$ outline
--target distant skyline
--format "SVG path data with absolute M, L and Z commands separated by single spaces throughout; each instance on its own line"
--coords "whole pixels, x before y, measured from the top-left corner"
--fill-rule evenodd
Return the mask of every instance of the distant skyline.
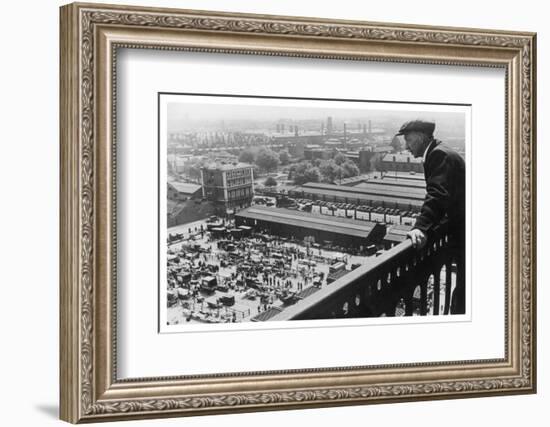
M 326 123 L 328 117 L 332 117 L 335 126 L 344 121 L 349 122 L 352 127 L 360 123 L 368 124 L 370 119 L 373 127 L 383 126 L 391 133 L 393 129 L 397 130 L 403 122 L 416 119 L 433 120 L 436 124 L 436 134 L 440 132 L 458 137 L 464 137 L 465 129 L 465 112 L 431 111 L 422 111 L 421 108 L 415 110 L 415 105 L 410 105 L 410 110 L 402 110 L 404 104 L 389 104 L 387 105 L 399 106 L 400 110 L 382 109 L 367 109 L 367 103 L 353 103 L 355 108 L 347 108 L 337 101 L 338 106 L 326 106 L 330 101 L 317 101 L 321 106 L 311 105 L 316 102 L 307 100 L 308 106 L 279 105 L 265 105 L 274 103 L 272 99 L 234 98 L 236 103 L 228 103 L 228 98 L 219 98 L 220 103 L 215 103 L 216 98 L 212 96 L 211 103 L 185 101 L 167 103 L 167 132 L 190 132 L 202 130 L 231 130 L 233 126 L 240 130 L 253 129 L 272 127 L 281 122 L 311 122 Z M 300 99 L 295 102 L 305 102 Z M 361 104 L 366 107 L 361 109 Z

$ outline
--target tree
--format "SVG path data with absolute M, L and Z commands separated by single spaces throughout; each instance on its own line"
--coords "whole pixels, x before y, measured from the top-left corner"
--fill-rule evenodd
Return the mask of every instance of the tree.
M 319 182 L 321 179 L 321 174 L 318 167 L 313 166 L 307 162 L 301 162 L 297 164 L 290 167 L 290 175 L 292 177 L 294 184 L 299 185 L 303 184 L 307 182 Z
M 321 179 L 321 175 L 318 167 L 311 167 L 306 170 L 305 175 L 306 182 L 319 182 Z
M 301 162 L 296 164 L 291 165 L 289 169 L 289 179 L 294 179 L 298 175 L 303 175 L 308 167 L 308 163 L 304 161 Z
M 343 169 L 333 160 L 328 160 L 322 162 L 319 168 L 322 178 L 322 182 L 332 183 L 336 181 L 342 177 Z
M 352 161 L 348 160 L 346 162 L 341 165 L 343 172 L 342 176 L 343 178 L 347 178 L 357 176 L 360 174 L 360 171 L 356 164 Z
M 258 153 L 256 159 L 256 163 L 260 168 L 269 172 L 276 170 L 279 164 L 279 156 L 273 150 L 262 148 Z
M 284 150 L 279 153 L 279 158 L 281 165 L 286 165 L 288 164 L 290 160 L 290 156 L 288 152 L 289 151 Z
M 254 161 L 254 153 L 249 149 L 245 150 L 243 150 L 240 154 L 238 159 L 239 159 L 240 162 L 249 163 L 253 163 Z
M 264 185 L 270 187 L 275 186 L 279 185 L 278 184 L 275 178 L 271 177 L 269 177 L 264 181 Z
M 347 159 L 345 155 L 342 153 L 337 153 L 334 157 L 334 159 L 333 159 L 336 164 L 339 165 L 343 164 Z

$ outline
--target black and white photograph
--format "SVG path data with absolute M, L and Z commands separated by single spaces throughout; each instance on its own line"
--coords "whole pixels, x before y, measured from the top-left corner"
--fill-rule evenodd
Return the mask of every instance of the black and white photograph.
M 231 95 L 159 93 L 159 280 L 160 332 L 183 331 L 198 325 L 274 322 L 300 320 L 399 318 L 401 322 L 425 319 L 449 320 L 468 313 L 467 240 L 469 105 L 370 101 L 366 100 L 288 98 Z
M 550 267 L 543 259 L 550 251 L 550 199 L 544 190 L 550 186 L 550 144 L 540 142 L 550 138 L 548 80 L 550 64 L 550 28 L 544 2 L 444 2 L 433 0 L 380 2 L 281 0 L 133 0 L 85 1 L 35 0 L 5 3 L 3 23 L 2 152 L 2 338 L 3 426 L 52 427 L 75 424 L 134 427 L 331 427 L 349 424 L 466 427 L 489 422 L 496 427 L 544 426 L 550 402 L 550 377 L 546 362 L 550 353 L 550 313 L 543 306 L 550 298 Z

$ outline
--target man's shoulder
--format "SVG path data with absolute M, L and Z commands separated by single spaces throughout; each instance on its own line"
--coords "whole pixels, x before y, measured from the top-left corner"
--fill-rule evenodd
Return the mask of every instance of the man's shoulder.
M 426 159 L 429 163 L 430 160 L 436 160 L 440 161 L 444 159 L 448 159 L 464 163 L 464 160 L 460 154 L 455 150 L 453 148 L 442 142 L 438 141 L 438 142 L 428 154 Z

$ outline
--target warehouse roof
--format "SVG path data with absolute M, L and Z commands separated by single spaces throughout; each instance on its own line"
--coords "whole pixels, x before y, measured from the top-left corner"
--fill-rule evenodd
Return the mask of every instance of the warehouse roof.
M 397 197 L 388 195 L 366 194 L 345 192 L 345 191 L 297 187 L 290 191 L 306 192 L 304 193 L 323 195 L 332 197 L 336 197 L 344 199 L 348 198 L 348 203 L 365 204 L 369 205 L 369 202 L 383 202 L 389 205 L 394 204 L 402 204 L 400 205 L 408 204 L 412 207 L 421 207 L 423 203 L 423 197 L 421 200 L 402 197 Z M 345 189 L 349 187 L 341 187 Z
M 389 179 L 395 179 L 397 178 L 407 180 L 416 180 L 425 181 L 425 178 L 423 173 L 410 172 L 388 171 L 389 172 L 385 172 L 383 178 L 384 180 Z
M 425 180 L 413 180 L 397 179 L 391 178 L 387 179 L 374 179 L 364 180 L 356 185 L 352 186 L 355 188 L 373 188 L 373 186 L 376 186 L 388 188 L 394 188 L 399 189 L 403 191 L 410 188 L 419 188 L 424 189 L 426 188 L 426 184 Z
M 369 179 L 368 175 L 360 175 L 352 177 L 346 178 L 345 178 L 340 181 L 338 185 L 355 186 L 351 184 L 356 184 L 360 183 Z
M 342 197 L 356 198 L 362 195 L 373 195 L 387 197 L 389 202 L 393 198 L 411 200 L 423 201 L 425 197 L 425 190 L 421 188 L 411 187 L 403 187 L 392 185 L 371 184 L 370 181 L 358 186 L 350 187 L 331 184 L 315 183 L 307 183 L 295 188 L 296 191 L 312 192 L 322 194 L 328 191 L 337 191 L 342 193 Z M 393 200 L 401 202 L 403 200 Z
M 387 232 L 383 240 L 399 242 L 404 241 L 407 237 L 407 233 L 413 229 L 413 226 L 409 225 L 405 225 L 395 224 L 387 229 Z
M 280 208 L 265 207 L 256 205 L 255 206 L 245 209 L 237 213 L 235 217 L 240 217 L 289 225 L 318 230 L 359 237 L 368 237 L 374 228 L 381 226 L 373 222 L 354 220 L 345 218 L 322 215 L 318 215 L 305 212 Z

